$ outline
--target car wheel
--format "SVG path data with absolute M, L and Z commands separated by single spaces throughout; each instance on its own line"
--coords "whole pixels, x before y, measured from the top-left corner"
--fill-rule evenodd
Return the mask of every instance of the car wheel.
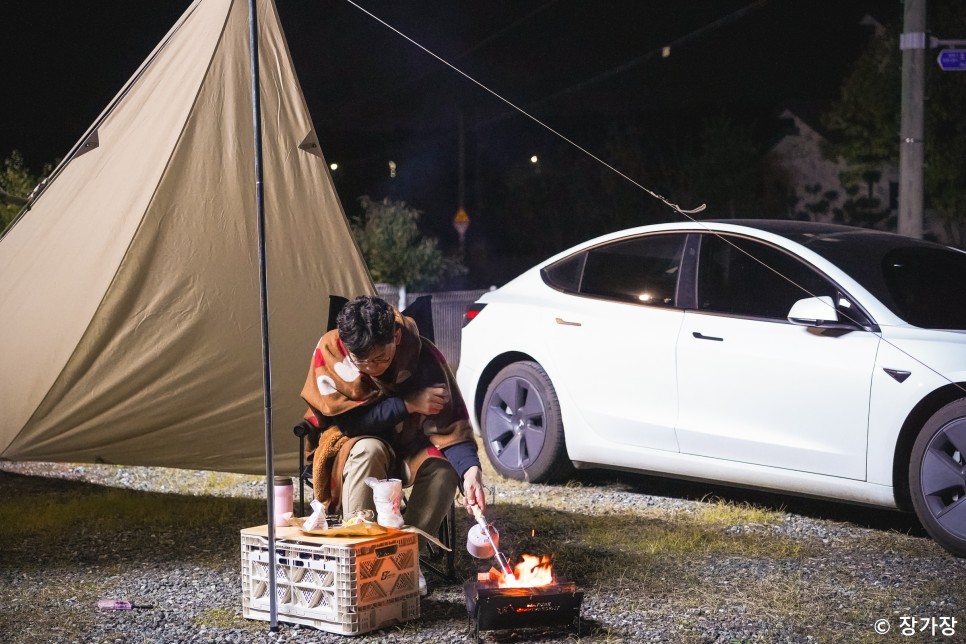
M 910 458 L 909 483 L 913 505 L 920 522 L 933 539 L 956 556 L 966 557 L 966 456 L 966 399 L 960 399 L 943 407 L 926 422 L 915 441 Z
M 574 470 L 567 453 L 558 399 L 549 377 L 539 364 L 531 361 L 512 363 L 498 372 L 486 391 L 481 417 L 481 430 L 486 452 L 495 469 L 504 477 L 535 482 L 552 482 L 564 478 Z

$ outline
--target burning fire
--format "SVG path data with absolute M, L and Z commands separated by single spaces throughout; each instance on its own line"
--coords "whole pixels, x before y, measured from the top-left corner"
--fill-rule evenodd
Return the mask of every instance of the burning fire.
M 498 586 L 502 588 L 520 588 L 550 586 L 554 584 L 554 578 L 552 568 L 552 559 L 544 555 L 539 556 L 525 554 L 521 555 L 522 561 L 516 564 L 512 576 L 508 576 L 495 568 L 490 568 L 490 579 L 496 581 Z

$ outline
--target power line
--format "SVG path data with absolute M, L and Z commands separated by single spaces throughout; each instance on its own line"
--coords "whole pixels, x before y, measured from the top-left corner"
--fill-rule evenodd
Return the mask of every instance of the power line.
M 590 78 L 584 80 L 531 103 L 531 107 L 542 105 L 584 90 L 591 86 L 613 77 L 617 76 L 644 63 L 658 55 L 662 55 L 666 49 L 673 49 L 713 31 L 739 20 L 751 12 L 767 4 L 771 0 L 759 0 L 755 2 L 686 34 L 664 45 L 624 62 Z

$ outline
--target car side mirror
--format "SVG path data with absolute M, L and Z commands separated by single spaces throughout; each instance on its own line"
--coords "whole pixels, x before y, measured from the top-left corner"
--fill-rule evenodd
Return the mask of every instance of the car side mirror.
M 831 297 L 827 296 L 804 298 L 793 304 L 787 316 L 788 321 L 793 324 L 812 327 L 820 327 L 839 326 L 839 317 Z

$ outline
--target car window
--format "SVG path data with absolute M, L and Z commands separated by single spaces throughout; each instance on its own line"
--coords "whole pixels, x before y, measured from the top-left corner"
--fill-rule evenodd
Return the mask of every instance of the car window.
M 614 242 L 593 248 L 585 252 L 584 266 L 579 286 L 579 294 L 657 306 L 675 306 L 676 295 L 682 251 L 686 234 L 662 234 L 643 236 Z
M 545 268 L 542 272 L 543 278 L 549 285 L 564 291 L 573 293 L 577 292 L 586 254 L 580 253 L 556 262 L 552 265 Z
M 709 234 L 702 235 L 698 269 L 698 309 L 751 317 L 786 320 L 792 304 L 801 299 L 813 296 L 831 296 L 837 303 L 840 296 L 836 287 L 813 268 L 782 250 L 748 238 Z
M 916 326 L 937 329 L 966 329 L 966 255 L 950 249 L 915 247 L 893 249 L 883 257 L 882 271 L 891 300 L 891 308 L 906 321 Z

